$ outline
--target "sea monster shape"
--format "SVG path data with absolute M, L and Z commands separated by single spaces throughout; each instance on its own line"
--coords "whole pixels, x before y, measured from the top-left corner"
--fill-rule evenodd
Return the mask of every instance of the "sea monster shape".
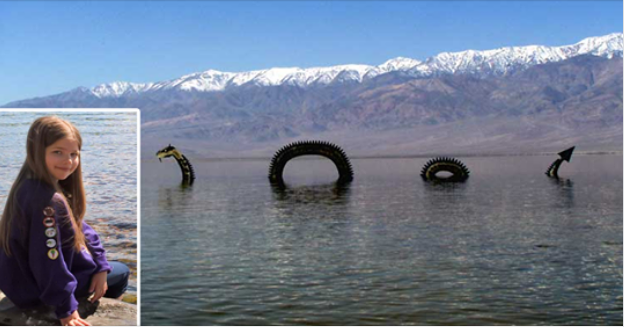
M 573 152 L 575 148 L 575 146 L 572 147 L 567 149 L 563 151 L 558 153 L 560 157 L 551 164 L 545 173 L 547 176 L 555 178 L 559 178 L 558 173 L 559 168 L 562 163 L 564 160 L 568 162 L 570 162 L 571 157 Z
M 284 185 L 283 177 L 283 173 L 286 163 L 293 158 L 305 155 L 319 155 L 330 159 L 335 165 L 339 173 L 339 177 L 336 183 L 342 185 L 353 181 L 353 170 L 350 161 L 344 151 L 336 145 L 322 141 L 300 141 L 285 146 L 278 150 L 272 159 L 269 170 L 269 179 L 272 184 L 282 186 Z
M 178 150 L 170 144 L 166 147 L 157 152 L 156 155 L 162 163 L 162 158 L 174 157 L 178 163 L 182 172 L 183 181 L 181 183 L 191 185 L 195 179 L 195 175 L 193 167 L 187 158 Z
M 469 176 L 469 171 L 463 163 L 456 159 L 444 157 L 439 157 L 428 161 L 422 169 L 421 176 L 425 181 L 442 182 L 464 182 Z M 442 171 L 448 172 L 452 174 L 450 177 L 444 178 L 437 176 L 436 174 Z

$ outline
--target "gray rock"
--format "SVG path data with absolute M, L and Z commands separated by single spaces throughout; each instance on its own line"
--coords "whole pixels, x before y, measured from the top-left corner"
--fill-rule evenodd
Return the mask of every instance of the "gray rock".
M 84 299 L 79 299 L 79 315 L 95 326 L 137 326 L 137 306 L 132 304 L 127 303 L 112 299 L 103 298 L 93 304 Z M 59 321 L 55 316 L 53 308 L 44 306 L 34 309 L 22 310 L 18 308 L 0 291 L 0 325 L 48 326 L 59 326 Z

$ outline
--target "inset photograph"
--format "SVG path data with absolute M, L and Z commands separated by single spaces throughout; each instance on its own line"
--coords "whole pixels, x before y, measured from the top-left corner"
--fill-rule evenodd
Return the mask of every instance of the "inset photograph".
M 137 279 L 138 153 L 139 109 L 91 110 L 13 110 L 3 109 L 0 113 L 0 142 L 3 146 L 4 157 L 0 168 L 0 325 L 60 325 L 79 326 L 100 325 L 137 326 Z

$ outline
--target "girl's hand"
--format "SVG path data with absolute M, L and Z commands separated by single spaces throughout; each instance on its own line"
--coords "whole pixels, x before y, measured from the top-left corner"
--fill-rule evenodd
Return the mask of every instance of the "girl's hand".
M 69 316 L 65 318 L 61 318 L 60 321 L 62 326 L 92 326 L 90 323 L 80 317 L 77 310 L 76 310 Z
M 91 283 L 89 290 L 90 294 L 91 293 L 95 292 L 90 301 L 92 303 L 94 303 L 102 297 L 106 292 L 108 288 L 107 283 L 107 273 L 108 272 L 105 271 L 94 274 L 92 278 Z

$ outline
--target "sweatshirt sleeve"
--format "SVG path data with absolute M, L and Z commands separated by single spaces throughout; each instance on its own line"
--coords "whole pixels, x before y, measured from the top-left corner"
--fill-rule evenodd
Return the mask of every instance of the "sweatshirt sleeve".
M 72 228 L 66 204 L 61 196 L 56 193 L 42 211 L 40 206 L 36 206 L 35 211 L 31 214 L 29 245 L 29 263 L 38 287 L 41 292 L 40 298 L 42 302 L 56 308 L 55 312 L 59 319 L 69 316 L 79 306 L 74 294 L 77 285 L 77 281 L 66 265 L 63 255 L 61 233 L 62 229 Z
M 103 246 L 97 233 L 87 224 L 83 221 L 83 232 L 90 251 L 94 260 L 98 267 L 96 273 L 104 271 L 110 273 L 112 269 L 108 262 L 106 258 L 106 252 Z

